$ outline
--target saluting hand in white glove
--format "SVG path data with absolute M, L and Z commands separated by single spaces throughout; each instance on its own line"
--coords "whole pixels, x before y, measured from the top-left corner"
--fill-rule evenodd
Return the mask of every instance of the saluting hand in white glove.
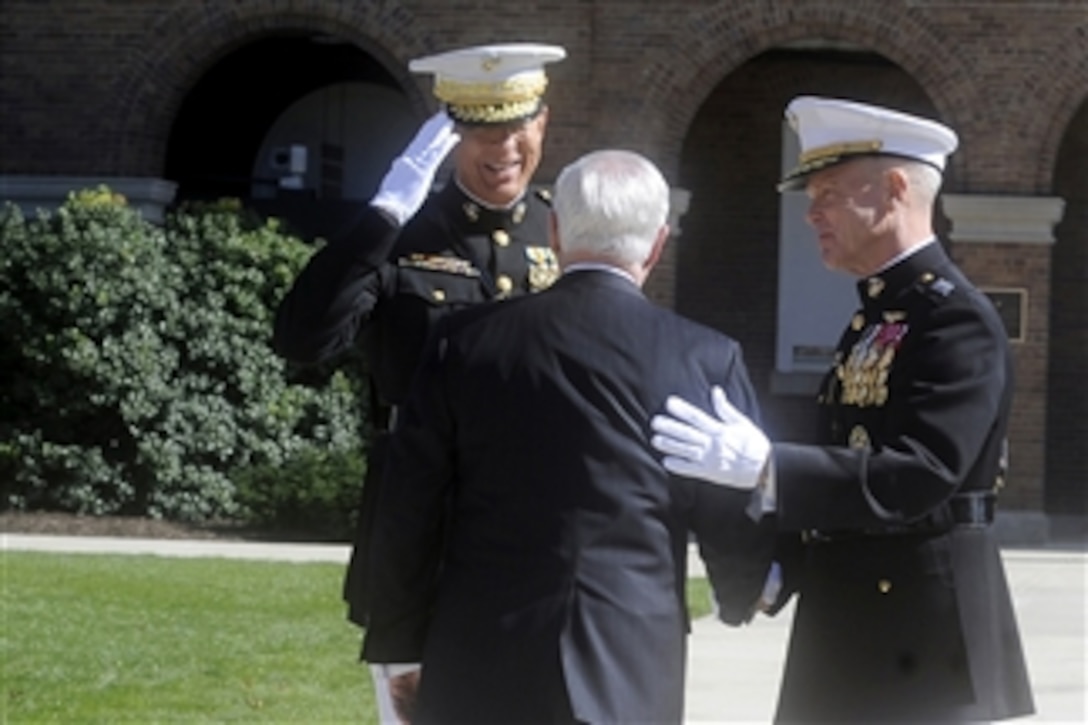
M 370 204 L 385 211 L 399 225 L 406 223 L 419 209 L 426 197 L 438 168 L 449 152 L 460 140 L 460 135 L 454 132 L 454 124 L 444 110 L 431 117 L 420 129 L 403 153 L 393 161 L 376 194 L 371 200 Z
M 655 434 L 650 443 L 658 450 L 666 455 L 662 464 L 672 473 L 742 490 L 751 490 L 758 484 L 768 462 L 772 444 L 759 428 L 729 403 L 722 388 L 714 385 L 711 396 L 716 419 L 679 397 L 671 396 L 666 401 L 666 414 L 655 415 L 650 424 Z

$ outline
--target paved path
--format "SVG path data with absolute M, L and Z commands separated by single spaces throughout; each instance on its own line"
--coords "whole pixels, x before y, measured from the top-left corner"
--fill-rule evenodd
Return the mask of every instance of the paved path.
M 140 554 L 189 557 L 220 557 L 263 560 L 279 560 L 301 562 L 348 562 L 349 548 L 344 545 L 264 543 L 195 539 L 148 539 L 129 537 L 113 537 L 91 536 L 78 537 L 0 533 L 0 550 L 20 550 L 65 553 Z
M 1088 657 L 1088 549 L 1082 542 L 1062 549 L 1005 549 L 1004 556 L 1029 662 L 1038 712 L 1023 722 L 1088 723 L 1086 661 Z M 744 628 L 728 628 L 708 618 L 695 622 L 690 647 L 687 695 L 687 723 L 768 723 L 773 710 L 792 610 L 790 606 L 774 618 L 760 617 Z M 62 552 L 151 554 L 170 556 L 201 556 L 347 563 L 348 550 L 344 545 L 270 544 L 208 540 L 165 540 L 95 537 L 64 537 L 0 534 L 0 550 L 28 550 Z
M 1088 723 L 1086 704 L 1088 645 L 1088 608 L 1086 604 L 1086 574 L 1088 570 L 1088 554 L 1084 551 L 1004 550 L 1004 557 L 1026 652 L 1038 713 L 1019 722 Z M 773 713 L 793 604 L 774 618 L 759 617 L 743 629 L 729 629 L 709 619 L 696 622 L 691 640 L 686 710 L 688 723 L 748 722 L 768 722 Z

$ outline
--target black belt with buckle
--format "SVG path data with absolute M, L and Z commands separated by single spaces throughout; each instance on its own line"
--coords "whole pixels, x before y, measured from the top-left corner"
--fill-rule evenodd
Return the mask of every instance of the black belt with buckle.
M 957 494 L 951 497 L 947 504 L 953 525 L 981 526 L 993 523 L 995 515 L 996 501 L 996 494 L 991 491 L 971 491 Z
M 881 536 L 922 535 L 936 535 L 946 533 L 956 527 L 980 527 L 992 524 L 994 520 L 996 504 L 996 494 L 992 491 L 971 491 L 956 494 L 949 499 L 946 506 L 940 508 L 934 513 L 917 523 L 901 525 L 893 525 L 872 530 L 826 532 L 815 530 L 801 531 L 802 540 L 807 543 L 825 543 Z

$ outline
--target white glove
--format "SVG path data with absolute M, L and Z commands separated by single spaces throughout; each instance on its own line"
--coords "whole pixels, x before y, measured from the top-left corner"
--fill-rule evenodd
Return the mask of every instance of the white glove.
M 752 490 L 758 484 L 767 464 L 771 450 L 771 443 L 759 428 L 729 403 L 721 387 L 715 385 L 712 390 L 712 401 L 717 420 L 679 397 L 671 396 L 666 400 L 666 412 L 671 415 L 659 414 L 652 419 L 651 426 L 655 433 L 650 443 L 666 456 L 663 461 L 665 468 L 675 474 L 699 479 L 742 490 Z
M 387 213 L 401 226 L 416 213 L 425 199 L 437 170 L 449 152 L 460 140 L 460 136 L 453 131 L 453 122 L 444 110 L 433 116 L 422 126 L 404 152 L 393 161 L 376 194 L 369 203 Z

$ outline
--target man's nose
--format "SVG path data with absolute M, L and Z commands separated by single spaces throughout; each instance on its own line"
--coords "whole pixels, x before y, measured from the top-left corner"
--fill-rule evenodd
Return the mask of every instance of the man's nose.
M 492 141 L 494 145 L 506 147 L 513 144 L 516 138 L 516 133 L 511 130 L 502 129 L 496 132 Z

